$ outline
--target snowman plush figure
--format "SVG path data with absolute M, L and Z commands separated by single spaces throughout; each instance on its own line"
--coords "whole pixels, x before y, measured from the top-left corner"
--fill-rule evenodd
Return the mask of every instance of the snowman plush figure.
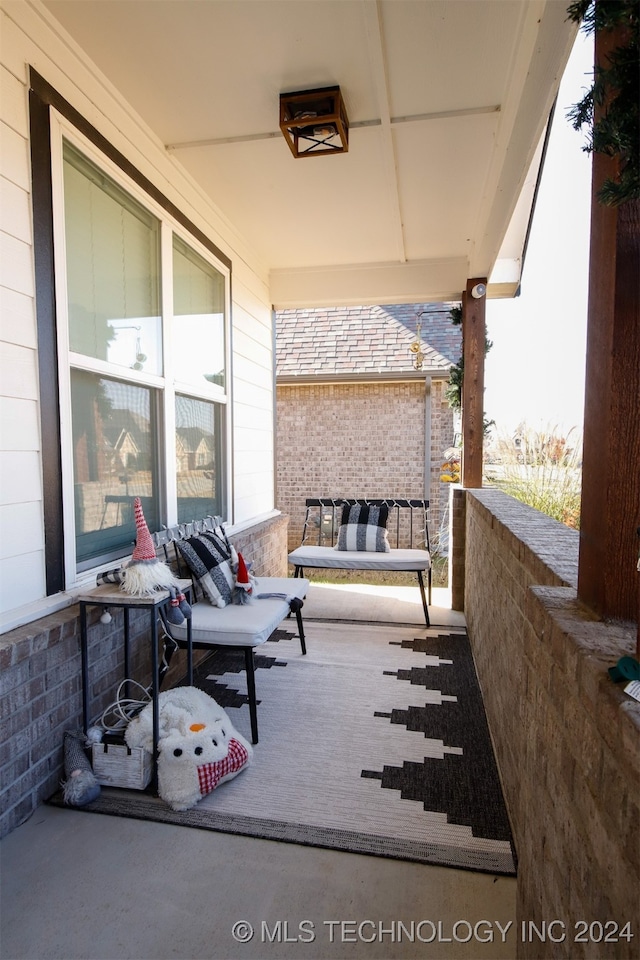
M 235 776 L 249 764 L 253 756 L 253 747 L 233 726 L 227 714 L 214 699 L 195 687 L 178 687 L 159 694 L 158 790 L 159 795 L 173 810 L 180 811 L 190 809 L 204 796 Z M 139 746 L 151 752 L 153 740 L 152 731 L 152 705 L 148 704 L 126 729 L 125 739 L 129 747 Z

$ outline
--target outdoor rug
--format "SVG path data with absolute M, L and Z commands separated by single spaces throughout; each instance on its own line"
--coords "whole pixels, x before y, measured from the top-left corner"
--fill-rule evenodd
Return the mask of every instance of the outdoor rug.
M 307 655 L 303 656 L 293 631 L 279 629 L 256 653 L 259 737 L 252 764 L 236 778 L 222 785 L 186 812 L 174 812 L 160 799 L 139 791 L 103 788 L 101 797 L 84 810 L 178 824 L 186 826 L 513 876 L 516 868 L 511 833 L 468 638 L 463 630 L 307 622 Z M 243 656 L 220 650 L 198 667 L 195 682 L 226 709 L 235 727 L 250 739 Z

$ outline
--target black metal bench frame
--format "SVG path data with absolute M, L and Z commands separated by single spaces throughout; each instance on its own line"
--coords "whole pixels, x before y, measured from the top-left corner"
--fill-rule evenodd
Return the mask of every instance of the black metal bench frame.
M 387 498 L 383 499 L 357 498 L 319 498 L 305 499 L 306 512 L 303 529 L 301 546 L 311 543 L 313 528 L 317 527 L 317 546 L 335 547 L 343 509 L 344 505 L 386 506 L 390 509 L 387 527 L 391 549 L 390 554 L 378 554 L 377 569 L 396 570 L 392 563 L 386 568 L 384 564 L 386 556 L 392 562 L 394 550 L 405 549 L 422 549 L 431 554 L 428 521 L 429 501 L 424 499 Z M 407 568 L 407 572 L 414 572 L 417 577 L 425 617 L 426 625 L 431 626 L 428 607 L 432 601 L 432 565 L 427 569 L 427 593 L 425 587 L 422 569 Z M 371 567 L 340 566 L 340 554 L 337 550 L 330 563 L 323 564 L 314 569 L 371 569 Z M 294 566 L 294 577 L 304 576 L 304 568 L 314 568 L 313 563 L 298 564 L 291 560 Z M 401 521 L 408 516 L 408 524 Z

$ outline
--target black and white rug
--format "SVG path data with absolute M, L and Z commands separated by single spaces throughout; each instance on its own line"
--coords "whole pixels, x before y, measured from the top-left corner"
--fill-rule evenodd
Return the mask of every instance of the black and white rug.
M 298 639 L 281 629 L 256 652 L 259 736 L 252 764 L 235 779 L 222 785 L 187 812 L 176 813 L 159 799 L 138 792 L 103 788 L 102 797 L 87 810 L 182 824 L 187 826 L 514 876 L 515 858 L 510 828 L 468 639 L 464 631 L 354 624 L 343 625 L 315 622 L 306 624 L 308 655 L 302 656 Z M 243 658 L 223 651 L 200 665 L 195 682 L 225 708 L 236 728 L 250 738 Z

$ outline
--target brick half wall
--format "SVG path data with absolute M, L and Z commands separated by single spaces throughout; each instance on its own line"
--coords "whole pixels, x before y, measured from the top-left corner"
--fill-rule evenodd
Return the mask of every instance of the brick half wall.
M 518 958 L 630 958 L 638 956 L 638 893 L 640 883 L 640 706 L 611 681 L 606 670 L 622 656 L 635 653 L 635 624 L 603 623 L 576 601 L 576 586 L 579 534 L 496 490 L 462 491 L 466 498 L 465 613 L 515 838 L 519 861 L 517 918 Z M 613 937 L 630 920 L 634 939 L 605 942 L 606 933 Z M 551 930 L 559 942 L 542 941 L 530 922 L 543 932 L 552 920 L 562 921 Z M 586 942 L 578 942 L 583 926 L 587 922 Z

